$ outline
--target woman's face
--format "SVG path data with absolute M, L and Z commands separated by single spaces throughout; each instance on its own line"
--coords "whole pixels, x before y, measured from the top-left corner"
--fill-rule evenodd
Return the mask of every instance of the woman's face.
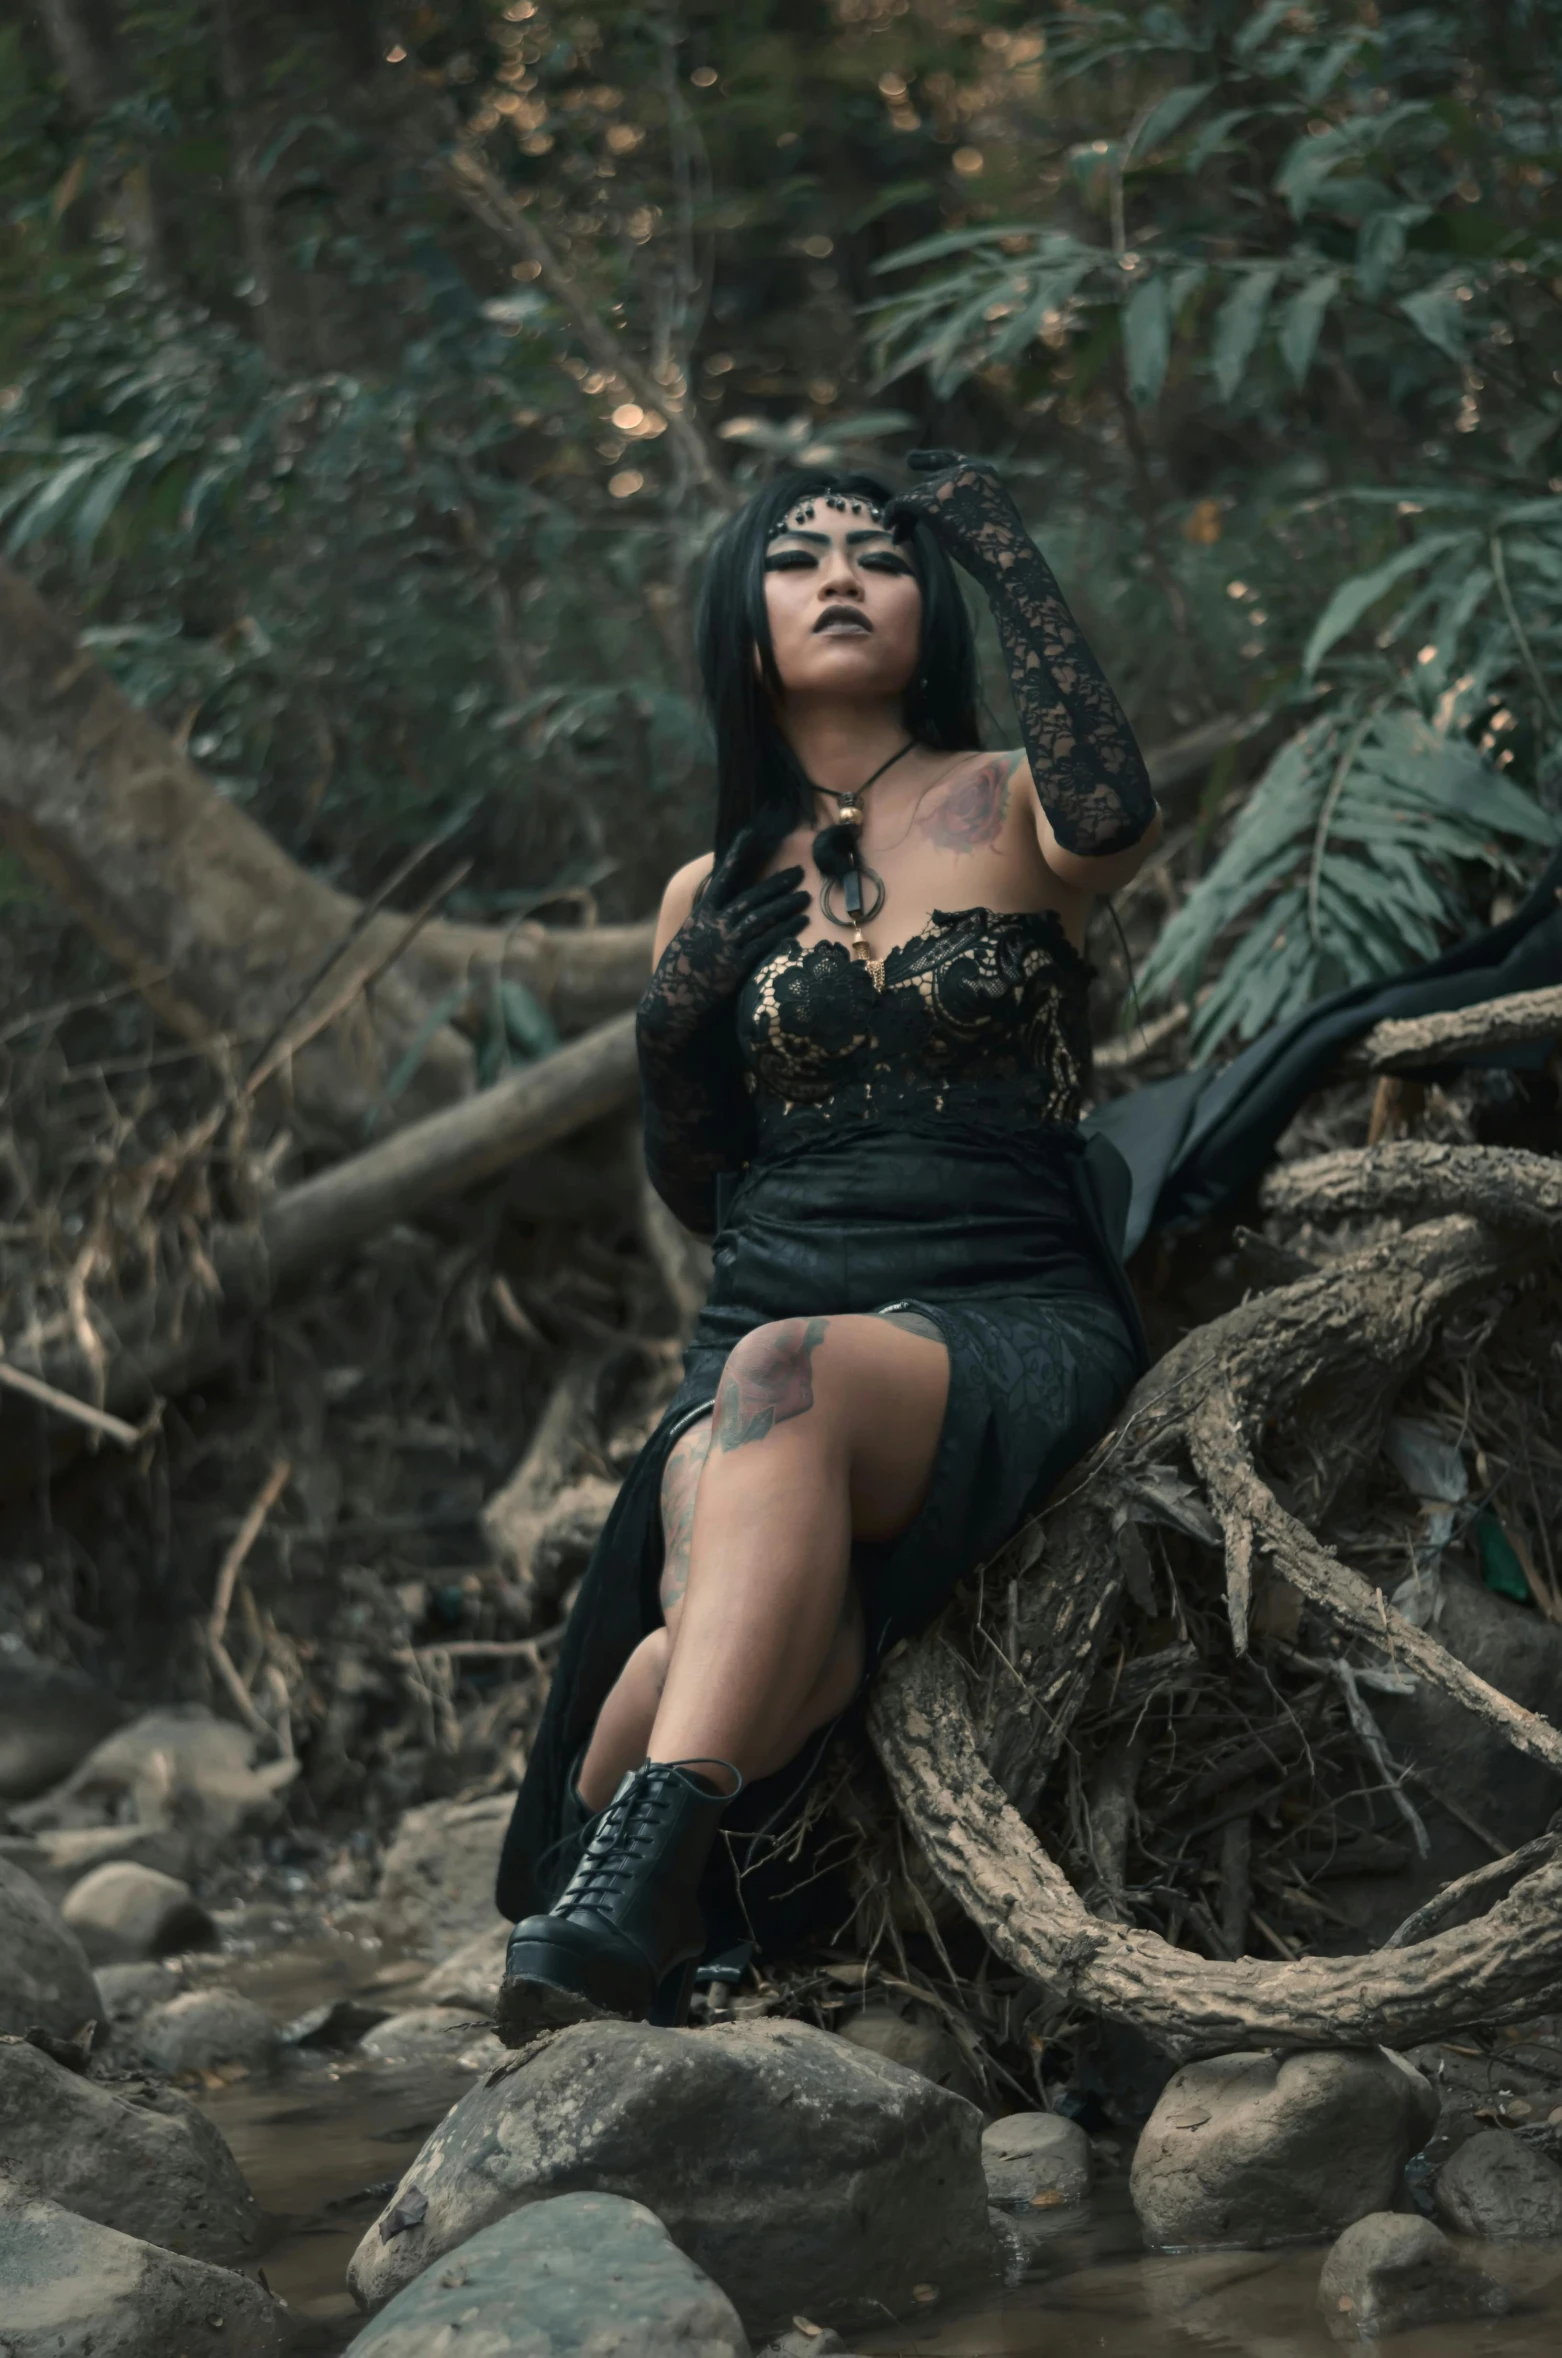
M 770 540 L 765 559 L 765 597 L 775 662 L 786 697 L 815 696 L 884 699 L 901 695 L 916 674 L 922 622 L 922 590 L 907 559 L 863 500 L 822 494 L 799 502 Z

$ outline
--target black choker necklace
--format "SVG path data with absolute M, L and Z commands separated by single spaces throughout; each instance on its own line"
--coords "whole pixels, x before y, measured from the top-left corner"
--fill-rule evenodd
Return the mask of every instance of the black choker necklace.
M 873 959 L 861 928 L 876 919 L 885 904 L 886 890 L 882 877 L 860 859 L 860 832 L 865 814 L 863 798 L 878 779 L 915 747 L 917 740 L 912 737 L 892 754 L 854 790 L 838 790 L 810 784 L 815 792 L 838 802 L 837 820 L 816 834 L 812 850 L 822 877 L 820 909 L 827 922 L 852 932 L 850 951 L 853 960 L 865 966 L 876 989 L 884 988 L 884 960 Z M 832 897 L 839 885 L 844 913 L 837 913 Z M 872 905 L 864 905 L 864 883 L 873 889 Z

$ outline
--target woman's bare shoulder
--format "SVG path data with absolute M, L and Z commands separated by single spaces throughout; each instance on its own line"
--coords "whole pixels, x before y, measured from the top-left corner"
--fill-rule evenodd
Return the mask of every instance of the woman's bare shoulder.
M 687 920 L 692 911 L 699 886 L 709 877 L 714 864 L 714 853 L 707 852 L 686 863 L 669 879 L 662 898 L 654 942 L 653 963 L 659 960 L 669 941 Z

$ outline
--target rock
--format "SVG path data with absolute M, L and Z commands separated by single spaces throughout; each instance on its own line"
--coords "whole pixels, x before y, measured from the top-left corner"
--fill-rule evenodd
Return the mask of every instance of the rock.
M 136 2044 L 139 2057 L 152 2069 L 173 2077 L 241 2066 L 250 2073 L 274 2069 L 281 2053 L 277 2026 L 263 2008 L 237 1992 L 212 1988 L 188 1991 L 154 2007 L 142 2019 Z
M 412 1994 L 420 2004 L 464 2007 L 491 2017 L 504 1971 L 507 1945 L 512 1927 L 497 1917 L 492 1924 L 434 1967 Z
M 86 2021 L 100 2017 L 102 2006 L 89 1961 L 81 1942 L 31 1878 L 14 1867 L 0 1861 L 0 2035 L 21 2036 L 34 2025 L 60 2038 L 70 2038 Z
M 153 2008 L 179 1995 L 185 1986 L 179 1970 L 160 1960 L 144 1960 L 123 1964 L 99 1966 L 96 1975 L 102 2018 L 116 2030 L 131 2027 Z
M 210 1917 L 184 1882 L 155 1870 L 125 1861 L 97 1867 L 72 1889 L 63 1904 L 61 1913 L 95 1963 L 130 1962 L 212 1945 L 217 1937 Z
M 421 2006 L 391 2015 L 367 2031 L 360 2041 L 356 2052 L 377 2061 L 403 2064 L 446 2063 L 474 2070 L 491 2069 L 505 2061 L 508 2054 L 488 2023 L 463 2009 Z
M 1385 2210 L 1394 2199 L 1405 2163 L 1432 2132 L 1438 2103 L 1426 2080 L 1399 2057 L 1380 2049 L 1371 2052 L 1235 2053 L 1186 2066 L 1171 2079 L 1142 2134 L 1131 2169 L 1131 2193 L 1148 2241 L 1158 2246 L 1260 2245 L 1330 2236 L 1369 2212 Z
M 315 2007 L 286 2025 L 279 2034 L 283 2044 L 308 2050 L 343 2052 L 357 2046 L 366 2034 L 390 2018 L 391 2008 L 352 1997 L 342 1997 Z
M 173 1830 L 186 1842 L 192 1866 L 216 1854 L 243 1827 L 267 1823 L 276 1814 L 280 1792 L 297 1776 L 297 1761 L 283 1760 L 252 1766 L 258 1740 L 250 1732 L 195 1705 L 169 1707 L 143 1715 L 98 1744 L 63 1783 L 38 1800 L 11 1812 L 13 1822 L 24 1831 L 128 1825 Z
M 1318 2305 L 1328 2332 L 1337 2340 L 1374 2340 L 1414 2328 L 1507 2313 L 1513 2302 L 1508 2290 L 1470 2264 L 1432 2222 L 1416 2214 L 1375 2212 L 1349 2226 L 1327 2255 L 1318 2286 Z
M 239 2274 L 140 2241 L 47 2202 L 26 2198 L 0 2181 L 0 2349 L 7 2358 L 154 2358 L 166 2352 L 181 2358 L 278 2358 L 291 2336 L 289 2313 L 256 2283 Z
M 906 2069 L 917 2071 L 934 2083 L 975 2102 L 981 2088 L 963 2050 L 948 2031 L 932 2023 L 907 2018 L 888 2006 L 872 2006 L 846 2017 L 838 2027 L 838 2035 L 854 2045 Z
M 1058 2114 L 1028 2113 L 1007 2116 L 987 2126 L 982 2138 L 982 2158 L 990 2201 L 999 2206 L 1050 2208 L 1078 2202 L 1089 2192 L 1094 2168 L 1089 2138 L 1079 2124 Z
M 494 1886 L 501 1843 L 513 1809 L 513 1796 L 496 1795 L 469 1802 L 437 1802 L 407 1812 L 386 1855 L 373 1915 L 384 1937 L 410 1949 L 446 1953 L 482 1934 L 493 1935 L 496 1919 Z M 496 1989 L 492 1985 L 483 2003 L 491 2005 Z
M 576 2193 L 529 2205 L 465 2241 L 447 2266 L 430 2270 L 403 2289 L 350 2346 L 348 2358 L 428 2358 L 447 2349 L 473 2352 L 473 2358 L 609 2358 L 749 2358 L 750 2345 L 730 2299 L 677 2248 L 661 2221 L 645 2206 L 611 2194 Z
M 1562 2167 L 1510 2131 L 1498 2128 L 1480 2131 L 1457 2148 L 1438 2173 L 1432 2193 L 1437 2215 L 1453 2229 L 1494 2241 L 1554 2241 L 1562 2238 Z
M 200 2258 L 226 2262 L 253 2249 L 259 2222 L 254 2200 L 223 2138 L 207 2118 L 175 2092 L 138 2080 L 115 2086 L 74 2074 L 24 2042 L 0 2045 L 0 2162 L 17 2193 L 60 2205 L 119 2232 Z
M 987 2273 L 993 2265 L 977 2110 L 962 2099 L 811 2026 L 782 2021 L 678 2031 L 610 2019 L 539 2038 L 464 2096 L 424 2146 L 353 2258 L 348 2281 L 363 2307 L 376 2309 L 425 2269 L 503 2215 L 551 2196 L 583 2188 L 649 2202 L 680 2248 L 728 2293 L 756 2341 L 787 2328 L 798 2313 L 842 2329 L 914 2310 L 919 2285 L 946 2289 Z
M 44 1660 L 13 1638 L 0 1640 L 0 1803 L 27 1801 L 67 1776 L 100 1739 L 119 1723 L 124 1714 L 114 1698 L 78 1672 Z

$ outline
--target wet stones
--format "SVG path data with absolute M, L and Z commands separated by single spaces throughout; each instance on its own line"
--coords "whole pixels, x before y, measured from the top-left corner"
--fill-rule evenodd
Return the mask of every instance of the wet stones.
M 1457 2148 L 1439 2171 L 1432 2194 L 1438 2216 L 1452 2229 L 1494 2241 L 1562 2241 L 1562 2168 L 1509 2130 L 1490 2129 L 1477 2133 Z
M 965 2055 L 954 2036 L 936 2023 L 908 2018 L 892 2007 L 879 2005 L 848 2015 L 838 2026 L 838 2034 L 849 2043 L 905 2068 L 918 2072 L 941 2087 L 974 2101 L 980 2087 Z
M 84 1946 L 35 1882 L 17 1868 L 0 1860 L 0 2035 L 21 2037 L 33 2026 L 66 2040 L 103 2012 Z
M 731 2301 L 676 2245 L 659 2219 L 642 2204 L 608 2194 L 574 2193 L 533 2204 L 489 2226 L 403 2289 L 350 2346 L 349 2358 L 426 2358 L 431 2351 L 472 2345 L 486 2358 L 568 2358 L 568 2354 L 623 2350 L 641 2358 L 749 2358 L 750 2345 Z
M 1426 2080 L 1402 2059 L 1382 2049 L 1373 2052 L 1237 2053 L 1186 2066 L 1169 2081 L 1142 2135 L 1131 2170 L 1131 2193 L 1148 2241 L 1159 2246 L 1256 2246 L 1329 2235 L 1393 2202 L 1406 2160 L 1422 2145 L 1437 2121 L 1437 2100 Z
M 494 1885 L 497 1861 L 513 1806 L 513 1796 L 500 1794 L 468 1802 L 437 1802 L 406 1812 L 386 1855 L 373 1915 L 383 1936 L 411 1950 L 447 1955 L 459 1945 L 495 1931 Z
M 215 1945 L 216 1931 L 210 1917 L 183 1881 L 146 1866 L 123 1861 L 100 1866 L 73 1886 L 60 1911 L 94 1963 L 111 1964 L 158 1958 L 173 1953 Z
M 367 2031 L 359 2043 L 358 2052 L 374 2060 L 399 2064 L 436 2063 L 491 2070 L 506 2061 L 507 2053 L 488 2022 L 458 2008 L 425 2005 L 391 2015 Z
M 498 1919 L 441 1960 L 412 1994 L 421 2004 L 460 2008 L 491 2017 L 505 1968 L 506 1950 L 512 1927 L 506 1922 Z
M 1011 2115 L 989 2125 L 982 2135 L 982 2158 L 990 2202 L 1003 2209 L 1059 2208 L 1083 2200 L 1092 2184 L 1093 2164 L 1089 2138 L 1079 2124 L 1058 2114 L 1037 2113 Z
M 980 2154 L 981 2115 L 961 2098 L 814 2028 L 787 2021 L 679 2032 L 611 2020 L 539 2038 L 466 2094 L 427 2142 L 353 2258 L 348 2283 L 371 2311 L 499 2218 L 552 2196 L 585 2188 L 649 2204 L 683 2252 L 727 2293 L 756 2341 L 787 2329 L 798 2312 L 841 2329 L 915 2311 L 931 2286 L 944 2290 L 989 2273 L 994 2257 Z
M 250 2278 L 155 2246 L 22 2193 L 0 2180 L 0 2346 L 9 2358 L 147 2358 L 147 2353 L 177 2353 L 179 2358 L 278 2358 L 291 2338 L 289 2312 Z
M 171 2077 L 200 2074 L 238 2067 L 249 2073 L 274 2069 L 281 2053 L 278 2029 L 270 2016 L 253 2001 L 236 1992 L 213 1988 L 188 1991 L 150 2009 L 141 2020 L 135 2044 L 140 2058 L 148 2067 Z
M 80 2076 L 21 2040 L 0 2044 L 0 2166 L 17 2195 L 50 2202 L 131 2236 L 203 2259 L 226 2262 L 254 2247 L 259 2222 L 254 2200 L 221 2134 L 200 2112 L 171 2090 L 137 2080 L 114 2086 Z
M 1416 2214 L 1374 2213 L 1350 2225 L 1327 2256 L 1320 2280 L 1317 2303 L 1327 2331 L 1338 2341 L 1375 2340 L 1414 2328 L 1504 2314 L 1513 2306 L 1508 2290 L 1468 2262 L 1432 2222 Z

